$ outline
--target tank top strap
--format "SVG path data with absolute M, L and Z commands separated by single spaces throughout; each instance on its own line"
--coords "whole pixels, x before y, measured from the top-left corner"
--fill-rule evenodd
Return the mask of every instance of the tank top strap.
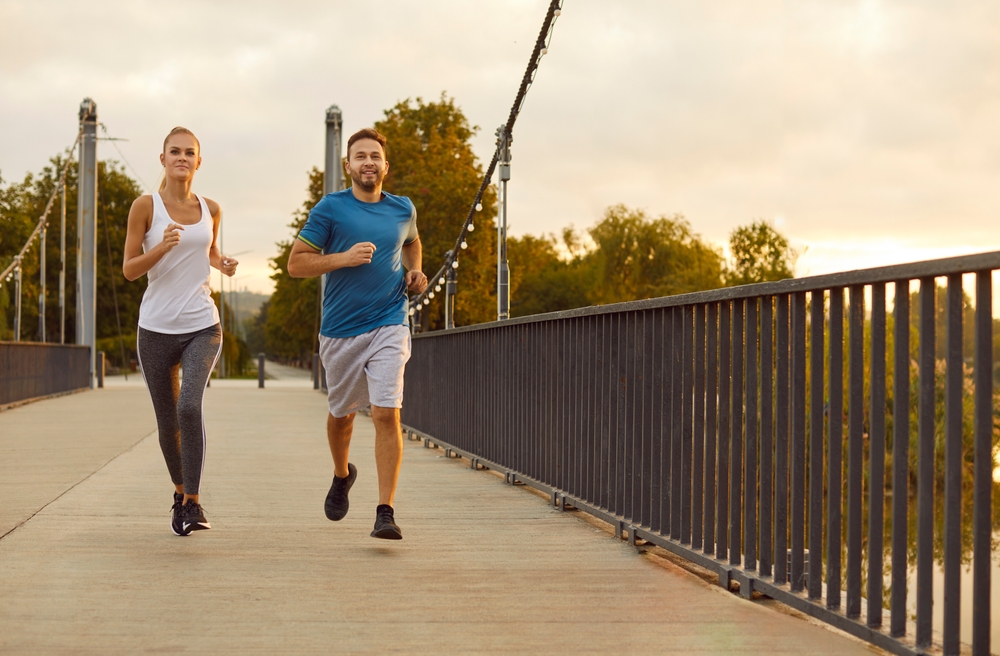
M 202 214 L 200 219 L 203 221 L 207 221 L 211 222 L 212 218 L 211 214 L 206 201 L 201 195 L 197 195 L 200 205 Z
M 152 230 L 154 225 L 165 222 L 170 223 L 170 218 L 164 203 L 158 192 L 154 192 L 151 194 L 153 201 L 153 211 L 150 223 L 150 231 Z

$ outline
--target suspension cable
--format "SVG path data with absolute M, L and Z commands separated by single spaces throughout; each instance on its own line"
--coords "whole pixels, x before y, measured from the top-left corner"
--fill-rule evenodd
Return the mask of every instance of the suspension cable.
M 52 193 L 38 222 L 22 248 L 9 265 L 0 274 L 0 285 L 4 282 L 12 271 L 20 266 L 21 261 L 29 248 L 45 226 L 48 215 L 59 193 L 65 185 L 66 178 L 69 166 L 73 159 L 73 153 L 79 143 L 83 132 L 82 127 L 73 144 L 69 149 L 69 154 L 61 172 L 59 180 Z
M 105 136 L 102 140 L 111 142 L 111 144 L 118 153 L 126 167 L 135 175 L 136 179 L 142 186 L 144 191 L 148 192 L 152 191 L 145 181 L 127 159 L 122 151 L 117 145 L 116 141 L 127 141 L 129 140 L 113 137 L 109 134 L 105 124 L 102 121 L 99 125 Z
M 430 300 L 428 294 L 435 285 L 444 283 L 444 275 L 449 267 L 458 267 L 458 253 L 465 239 L 476 212 L 482 209 L 481 203 L 483 195 L 491 180 L 499 159 L 502 139 L 498 139 L 497 145 L 489 165 L 456 240 L 455 245 L 447 254 L 443 263 L 439 269 L 429 280 L 428 288 L 423 292 L 412 297 L 410 301 L 410 314 L 414 313 L 421 304 L 429 305 Z M 548 51 L 556 18 L 561 14 L 562 0 L 551 0 L 544 20 L 506 123 L 502 128 L 509 140 L 515 122 L 523 106 L 527 92 L 533 82 L 541 59 Z

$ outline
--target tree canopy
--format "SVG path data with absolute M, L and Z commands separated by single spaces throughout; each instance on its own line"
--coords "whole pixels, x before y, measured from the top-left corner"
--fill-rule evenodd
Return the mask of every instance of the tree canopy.
M 417 220 L 423 251 L 423 271 L 429 276 L 434 275 L 448 250 L 454 247 L 456 238 L 481 183 L 485 171 L 472 151 L 470 140 L 480 128 L 471 125 L 454 100 L 442 94 L 438 101 L 426 102 L 420 98 L 401 101 L 385 112 L 385 118 L 375 123 L 374 128 L 387 137 L 387 158 L 390 168 L 384 184 L 384 191 L 410 197 L 417 209 Z M 475 229 L 466 239 L 469 248 L 459 253 L 458 288 L 455 305 L 456 325 L 466 325 L 496 319 L 496 190 L 490 185 L 482 200 L 482 210 L 475 215 Z M 425 330 L 444 327 L 443 303 L 433 303 L 423 315 Z
M 790 245 L 788 239 L 777 231 L 772 224 L 759 218 L 746 226 L 739 227 L 732 231 L 729 242 L 733 265 L 726 275 L 727 285 L 739 285 L 769 281 L 776 281 L 794 277 L 793 270 L 798 254 Z

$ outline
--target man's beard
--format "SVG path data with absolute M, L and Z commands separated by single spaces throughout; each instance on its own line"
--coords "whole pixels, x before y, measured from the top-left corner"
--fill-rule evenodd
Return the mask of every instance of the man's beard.
M 357 186 L 366 192 L 373 192 L 379 184 L 381 184 L 384 179 L 384 172 L 380 170 L 376 169 L 375 174 L 375 179 L 371 182 L 364 182 L 363 175 L 360 171 L 356 173 L 352 171 L 351 176 L 353 184 Z

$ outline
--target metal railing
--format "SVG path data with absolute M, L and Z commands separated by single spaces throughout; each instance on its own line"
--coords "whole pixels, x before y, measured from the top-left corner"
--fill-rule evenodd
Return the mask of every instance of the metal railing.
M 992 271 L 1000 268 L 1000 252 L 985 254 L 731 288 L 536 316 L 414 336 L 412 358 L 406 370 L 403 428 L 451 452 L 550 494 L 557 507 L 571 505 L 608 521 L 631 540 L 650 541 L 717 573 L 722 586 L 737 581 L 743 597 L 758 591 L 897 654 L 921 653 L 937 640 L 946 654 L 958 653 L 960 613 L 972 613 L 974 654 L 990 653 L 990 557 L 994 414 L 993 371 Z M 973 605 L 963 609 L 960 603 L 963 487 L 971 494 Z M 963 273 L 974 276 L 974 311 L 971 371 L 963 360 Z M 932 635 L 932 596 L 936 532 L 943 583 L 943 631 Z M 935 319 L 945 322 L 944 359 L 935 357 Z M 936 317 L 936 278 L 947 278 L 943 317 Z M 919 288 L 913 325 L 910 316 L 911 283 Z M 907 595 L 915 595 L 915 621 L 908 620 Z M 916 589 L 908 589 L 907 570 L 915 571 Z M 894 292 L 892 313 L 887 312 L 887 291 Z M 915 562 L 907 556 L 915 541 Z
M 71 391 L 90 388 L 90 349 L 86 346 L 23 342 L 0 342 L 0 406 Z

